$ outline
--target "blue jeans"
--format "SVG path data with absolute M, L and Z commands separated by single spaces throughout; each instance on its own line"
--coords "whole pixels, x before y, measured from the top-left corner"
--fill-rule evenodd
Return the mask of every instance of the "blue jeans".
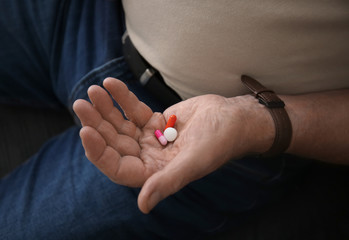
M 265 160 L 251 157 L 229 163 L 213 173 L 191 184 L 163 201 L 148 215 L 142 214 L 137 207 L 137 197 L 140 189 L 126 187 L 113 183 L 96 169 L 86 158 L 79 137 L 78 124 L 45 143 L 37 154 L 0 181 L 0 239 L 195 239 L 220 230 L 231 224 L 237 224 L 252 211 L 257 208 L 280 199 L 287 185 L 297 178 L 304 168 L 294 164 L 295 159 L 291 156 L 283 156 L 279 159 Z M 0 5 L 0 103 L 34 106 L 42 108 L 56 108 L 65 107 L 71 110 L 72 104 L 78 98 L 87 98 L 86 89 L 93 84 L 100 85 L 104 78 L 110 76 L 123 80 L 135 94 L 155 111 L 163 111 L 163 106 L 155 100 L 134 81 L 122 55 L 121 46 L 121 37 L 125 29 L 121 1 L 99 0 L 82 0 L 78 1 L 58 0 L 34 0 L 30 1 L 12 0 L 1 0 Z

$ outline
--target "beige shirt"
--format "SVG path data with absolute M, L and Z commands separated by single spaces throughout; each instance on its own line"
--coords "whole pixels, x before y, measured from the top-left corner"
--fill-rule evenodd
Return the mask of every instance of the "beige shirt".
M 262 1 L 242 0 L 123 0 L 126 17 L 126 22 L 129 35 L 134 44 L 144 58 L 160 71 L 166 83 L 179 93 L 184 99 L 203 94 L 211 93 L 230 97 L 243 94 L 248 92 L 240 81 L 241 74 L 248 74 L 280 94 L 294 94 L 343 88 L 349 88 L 349 1 L 339 0 L 268 0 Z

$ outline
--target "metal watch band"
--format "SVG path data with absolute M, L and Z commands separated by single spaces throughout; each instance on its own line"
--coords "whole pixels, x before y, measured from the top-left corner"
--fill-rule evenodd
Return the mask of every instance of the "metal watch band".
M 266 106 L 270 113 L 274 121 L 275 125 L 275 137 L 272 145 L 270 149 L 266 152 L 261 155 L 263 157 L 272 157 L 280 154 L 286 151 L 291 141 L 292 135 L 292 127 L 291 122 L 287 113 L 285 109 L 285 104 L 272 90 L 268 89 L 256 80 L 248 76 L 245 75 L 241 76 L 241 81 L 253 92 L 254 96 L 258 99 L 260 103 Z

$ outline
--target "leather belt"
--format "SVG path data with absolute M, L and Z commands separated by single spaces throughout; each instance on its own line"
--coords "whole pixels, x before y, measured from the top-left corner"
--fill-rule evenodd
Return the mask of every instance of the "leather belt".
M 153 96 L 166 108 L 179 102 L 182 100 L 176 92 L 165 83 L 162 77 L 158 71 L 154 68 L 142 57 L 134 46 L 126 31 L 122 39 L 124 56 L 126 61 L 135 77 L 144 88 Z

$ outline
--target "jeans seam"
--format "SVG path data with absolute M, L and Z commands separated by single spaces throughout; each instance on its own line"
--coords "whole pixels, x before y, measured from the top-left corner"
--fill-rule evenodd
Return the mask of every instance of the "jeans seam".
M 120 78 L 128 73 L 127 68 L 126 62 L 124 60 L 124 56 L 115 58 L 107 62 L 100 66 L 95 68 L 89 72 L 76 83 L 73 88 L 71 93 L 68 98 L 68 109 L 73 117 L 76 124 L 80 126 L 80 122 L 75 115 L 72 109 L 72 106 L 75 100 L 79 98 L 83 98 L 87 91 L 86 86 L 94 84 L 101 85 L 102 81 L 108 76 Z M 85 90 L 85 92 L 81 92 Z
M 122 61 L 125 57 L 118 57 L 120 58 L 115 58 L 96 68 L 95 68 L 89 72 L 77 82 L 73 88 L 73 89 L 68 100 L 69 104 L 69 106 L 71 106 L 76 97 L 85 86 L 91 84 L 95 79 L 99 77 L 99 75 L 102 75 L 106 73 L 111 72 L 117 68 L 117 67 L 122 66 L 124 62 Z

